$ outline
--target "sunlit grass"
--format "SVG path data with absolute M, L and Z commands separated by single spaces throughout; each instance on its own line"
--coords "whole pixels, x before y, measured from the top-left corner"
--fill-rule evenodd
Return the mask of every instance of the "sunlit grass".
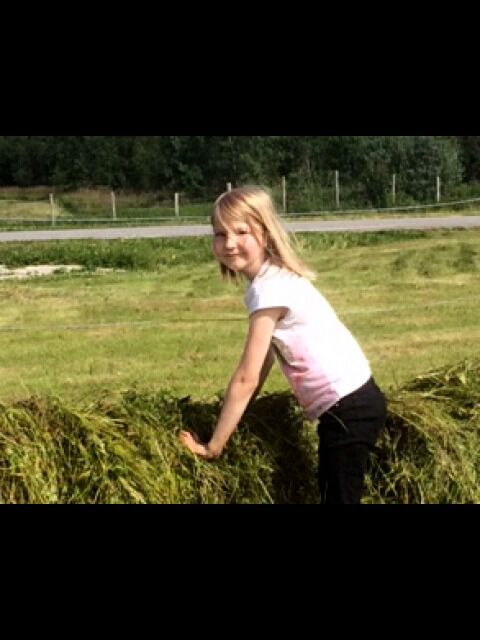
M 246 331 L 246 312 L 243 302 L 243 286 L 235 287 L 221 282 L 205 238 L 163 242 L 143 241 L 102 243 L 49 243 L 24 249 L 23 259 L 44 261 L 57 255 L 61 263 L 69 257 L 67 246 L 76 246 L 75 262 L 85 257 L 86 265 L 122 265 L 130 270 L 103 274 L 63 275 L 27 281 L 0 281 L 0 399 L 22 398 L 26 393 L 49 392 L 68 398 L 80 398 L 104 388 L 110 389 L 138 383 L 170 388 L 174 393 L 204 397 L 223 389 L 239 357 Z M 478 277 L 480 231 L 395 235 L 370 235 L 375 244 L 356 246 L 362 240 L 355 236 L 333 239 L 314 234 L 302 236 L 307 260 L 318 271 L 317 285 L 365 349 L 378 381 L 384 386 L 397 384 L 426 369 L 480 352 L 480 281 Z M 284 391 L 287 384 L 276 367 L 265 387 L 267 391 Z M 21 263 L 22 245 L 5 249 L 0 261 Z M 137 270 L 142 264 L 153 270 Z
M 49 202 L 36 201 L 30 202 L 5 202 L 0 199 L 0 219 L 12 220 L 19 221 L 24 220 L 28 221 L 43 220 L 47 220 L 51 223 L 52 215 L 52 208 Z M 66 222 L 71 218 L 70 214 L 57 204 L 54 207 L 54 215 L 55 221 L 59 220 Z
M 11 404 L 0 403 L 0 503 L 234 503 L 316 503 L 319 499 L 316 478 L 317 438 L 312 424 L 303 422 L 301 413 L 289 393 L 263 395 L 249 408 L 220 458 L 212 463 L 194 457 L 177 442 L 180 429 L 193 429 L 203 441 L 210 437 L 220 409 L 219 397 L 198 401 L 188 396 L 180 398 L 164 392 L 132 388 L 99 394 L 76 404 L 51 396 L 33 396 Z M 366 478 L 365 503 L 480 503 L 478 477 L 480 454 L 479 420 L 480 394 L 480 359 L 468 359 L 418 376 L 388 393 L 388 419 L 373 454 Z
M 193 428 L 204 438 L 210 433 L 219 410 L 218 400 L 241 352 L 247 326 L 242 286 L 235 287 L 221 282 L 206 239 L 156 241 L 55 243 L 0 246 L 0 264 L 81 262 L 88 271 L 22 281 L 0 281 L 0 502 L 147 502 L 254 503 L 318 501 L 316 482 L 316 437 L 313 424 L 304 422 L 277 367 L 264 387 L 265 395 L 250 409 L 221 459 L 213 464 L 196 460 L 178 445 L 176 437 L 180 428 Z M 388 427 L 379 441 L 368 478 L 364 503 L 479 502 L 478 463 L 480 457 L 478 432 L 480 328 L 480 231 L 454 232 L 300 236 L 306 260 L 319 272 L 316 284 L 362 345 L 389 400 Z M 124 269 L 100 274 L 96 267 Z

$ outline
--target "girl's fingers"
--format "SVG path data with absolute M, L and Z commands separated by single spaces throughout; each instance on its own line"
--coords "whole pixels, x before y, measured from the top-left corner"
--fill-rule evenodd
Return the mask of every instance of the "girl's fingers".
M 193 441 L 197 443 L 200 443 L 200 441 L 197 435 L 197 434 L 187 431 L 181 431 L 179 435 L 179 436 L 182 441 L 189 440 Z
M 181 433 L 178 438 L 182 444 L 186 445 L 187 446 L 195 442 L 195 441 L 189 433 Z
M 197 435 L 194 433 L 187 431 L 181 431 L 179 434 L 179 439 L 183 445 L 187 447 L 191 452 L 204 458 L 208 458 L 207 450 L 205 445 L 201 443 Z
M 194 438 L 191 433 L 187 432 L 181 432 L 179 436 L 180 442 L 190 450 L 194 453 L 200 453 L 200 446 L 198 442 Z

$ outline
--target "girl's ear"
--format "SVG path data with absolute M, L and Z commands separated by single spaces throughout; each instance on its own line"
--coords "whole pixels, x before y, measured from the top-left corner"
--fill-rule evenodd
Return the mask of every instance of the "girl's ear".
M 258 243 L 263 249 L 267 249 L 268 239 L 266 230 L 258 225 L 252 225 L 251 228 L 252 233 Z
M 264 247 L 268 253 L 271 253 L 272 245 L 273 245 L 271 237 L 269 236 L 267 231 L 264 231 Z
M 262 231 L 262 247 L 265 249 L 267 249 L 269 243 L 268 240 L 268 234 L 265 228 Z

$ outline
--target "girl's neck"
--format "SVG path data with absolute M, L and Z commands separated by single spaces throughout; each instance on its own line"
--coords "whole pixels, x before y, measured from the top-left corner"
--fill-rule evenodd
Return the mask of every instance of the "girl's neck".
M 268 256 L 267 256 L 256 272 L 252 277 L 247 277 L 247 279 L 251 282 L 257 278 L 262 276 L 266 271 L 270 264 L 270 260 Z

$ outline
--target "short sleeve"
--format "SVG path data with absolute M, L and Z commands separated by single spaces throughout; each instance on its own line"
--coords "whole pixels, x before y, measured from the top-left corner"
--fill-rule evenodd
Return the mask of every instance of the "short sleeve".
M 245 300 L 249 315 L 261 309 L 276 308 L 278 307 L 289 308 L 289 301 L 288 288 L 285 284 L 273 278 L 251 285 L 245 297 Z

